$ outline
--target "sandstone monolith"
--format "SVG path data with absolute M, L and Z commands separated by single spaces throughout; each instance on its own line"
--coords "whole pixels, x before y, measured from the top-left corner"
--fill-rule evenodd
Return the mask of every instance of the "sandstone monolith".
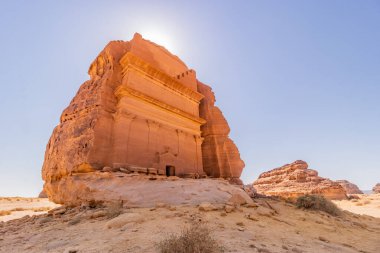
M 347 197 L 346 192 L 341 185 L 331 180 L 324 178 L 318 176 L 318 172 L 308 168 L 308 164 L 303 161 L 299 160 L 287 165 L 262 173 L 259 177 L 253 184 L 254 188 L 258 191 L 256 193 L 273 196 L 279 196 L 287 198 L 295 198 L 307 194 L 315 194 L 322 195 L 330 199 L 346 199 Z
M 206 177 L 223 178 L 235 183 L 241 183 L 239 178 L 244 165 L 236 146 L 228 136 L 230 129 L 222 113 L 214 104 L 215 98 L 210 87 L 198 81 L 194 70 L 188 68 L 179 58 L 160 46 L 142 38 L 141 34 L 136 34 L 131 41 L 111 41 L 93 62 L 88 71 L 90 79 L 83 83 L 69 105 L 62 113 L 59 125 L 55 128 L 47 145 L 42 172 L 45 193 L 54 201 L 64 203 L 69 190 L 74 195 L 69 198 L 86 199 L 86 190 L 75 192 L 74 185 L 82 185 L 77 182 L 80 174 L 89 174 L 97 172 L 108 173 L 124 173 L 147 174 L 155 176 L 179 177 L 196 179 Z M 97 180 L 95 176 L 86 176 L 87 180 Z M 103 177 L 98 177 L 98 184 L 104 183 Z M 96 184 L 91 184 L 92 190 L 96 192 Z

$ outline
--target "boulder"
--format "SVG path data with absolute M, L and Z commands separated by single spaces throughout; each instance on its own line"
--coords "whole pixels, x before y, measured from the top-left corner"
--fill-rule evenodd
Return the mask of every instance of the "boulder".
M 139 223 L 143 221 L 144 221 L 144 217 L 141 214 L 137 213 L 126 213 L 122 214 L 117 217 L 110 220 L 106 223 L 106 228 L 110 229 L 115 228 L 120 228 L 129 223 Z
M 313 194 L 322 195 L 330 199 L 347 199 L 346 191 L 344 189 L 340 184 L 328 179 L 324 178 L 318 176 L 318 172 L 314 170 L 308 169 L 308 164 L 303 161 L 299 160 L 287 165 L 262 173 L 259 177 L 253 184 L 254 188 L 256 189 L 258 194 L 274 196 L 279 196 L 287 198 L 295 198 L 307 194 Z
M 218 209 L 217 207 L 210 203 L 206 202 L 205 203 L 201 203 L 199 206 L 199 210 L 202 211 L 213 211 Z

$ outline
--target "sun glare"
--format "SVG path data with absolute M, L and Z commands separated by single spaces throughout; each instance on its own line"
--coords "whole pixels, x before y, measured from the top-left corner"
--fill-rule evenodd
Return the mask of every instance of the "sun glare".
M 166 48 L 166 49 L 175 54 L 177 50 L 175 47 L 175 44 L 171 37 L 166 34 L 160 32 L 156 30 L 142 30 L 140 33 L 144 39 L 150 40 L 151 41 Z

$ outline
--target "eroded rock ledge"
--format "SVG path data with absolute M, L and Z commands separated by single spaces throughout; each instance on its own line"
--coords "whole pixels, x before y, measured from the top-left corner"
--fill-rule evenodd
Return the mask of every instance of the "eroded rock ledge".
M 346 180 L 337 180 L 336 182 L 340 184 L 345 190 L 347 194 L 363 194 L 363 193 L 359 188 L 358 186 Z
M 169 177 L 157 175 L 149 175 L 138 173 L 126 173 L 118 171 L 119 172 L 101 172 L 79 173 L 64 177 L 54 182 L 45 183 L 46 190 L 55 193 L 51 195 L 51 200 L 57 203 L 76 206 L 88 202 L 123 202 L 124 206 L 131 207 L 152 207 L 159 203 L 164 203 L 170 205 L 197 205 L 206 202 L 214 204 L 221 204 L 229 202 L 232 197 L 243 199 L 245 203 L 251 203 L 252 199 L 240 186 L 233 185 L 222 179 L 184 179 L 174 176 Z
M 288 198 L 295 198 L 307 194 L 317 194 L 322 195 L 330 199 L 347 199 L 346 192 L 341 185 L 331 180 L 324 178 L 318 176 L 318 172 L 308 168 L 308 164 L 303 161 L 299 160 L 287 165 L 262 173 L 259 177 L 253 184 L 254 188 L 257 190 L 257 193 L 266 195 L 277 196 Z

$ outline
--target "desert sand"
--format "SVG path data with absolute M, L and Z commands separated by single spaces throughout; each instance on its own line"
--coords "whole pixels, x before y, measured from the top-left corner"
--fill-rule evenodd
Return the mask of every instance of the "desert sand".
M 17 219 L 23 217 L 27 215 L 36 215 L 40 214 L 47 213 L 47 211 L 60 206 L 50 201 L 46 198 L 33 198 L 11 197 L 0 197 L 0 221 L 8 221 L 13 219 Z
M 35 215 L 0 223 L 0 252 L 132 252 L 158 252 L 155 244 L 171 233 L 179 233 L 181 229 L 195 222 L 204 222 L 209 226 L 218 242 L 224 246 L 226 252 L 335 252 L 379 252 L 380 244 L 380 219 L 365 215 L 355 214 L 345 211 L 340 216 L 335 217 L 319 211 L 311 211 L 299 209 L 293 205 L 284 201 L 271 198 L 254 198 L 254 204 L 228 209 L 220 203 L 203 211 L 194 206 L 170 206 L 159 204 L 153 208 L 139 208 L 119 209 L 114 206 L 108 207 L 84 207 L 68 208 L 60 207 L 51 211 L 50 214 Z M 40 200 L 23 203 L 34 206 L 44 200 Z M 124 213 L 112 218 L 120 209 Z M 375 203 L 380 195 L 374 195 L 377 199 L 370 203 Z M 342 201 L 337 204 L 346 203 Z
M 362 214 L 369 215 L 371 216 L 380 218 L 380 194 L 378 193 L 376 194 L 361 194 L 353 195 L 358 197 L 358 199 L 344 200 L 336 201 L 332 201 L 339 207 L 344 210 L 350 211 L 350 212 L 358 214 Z

